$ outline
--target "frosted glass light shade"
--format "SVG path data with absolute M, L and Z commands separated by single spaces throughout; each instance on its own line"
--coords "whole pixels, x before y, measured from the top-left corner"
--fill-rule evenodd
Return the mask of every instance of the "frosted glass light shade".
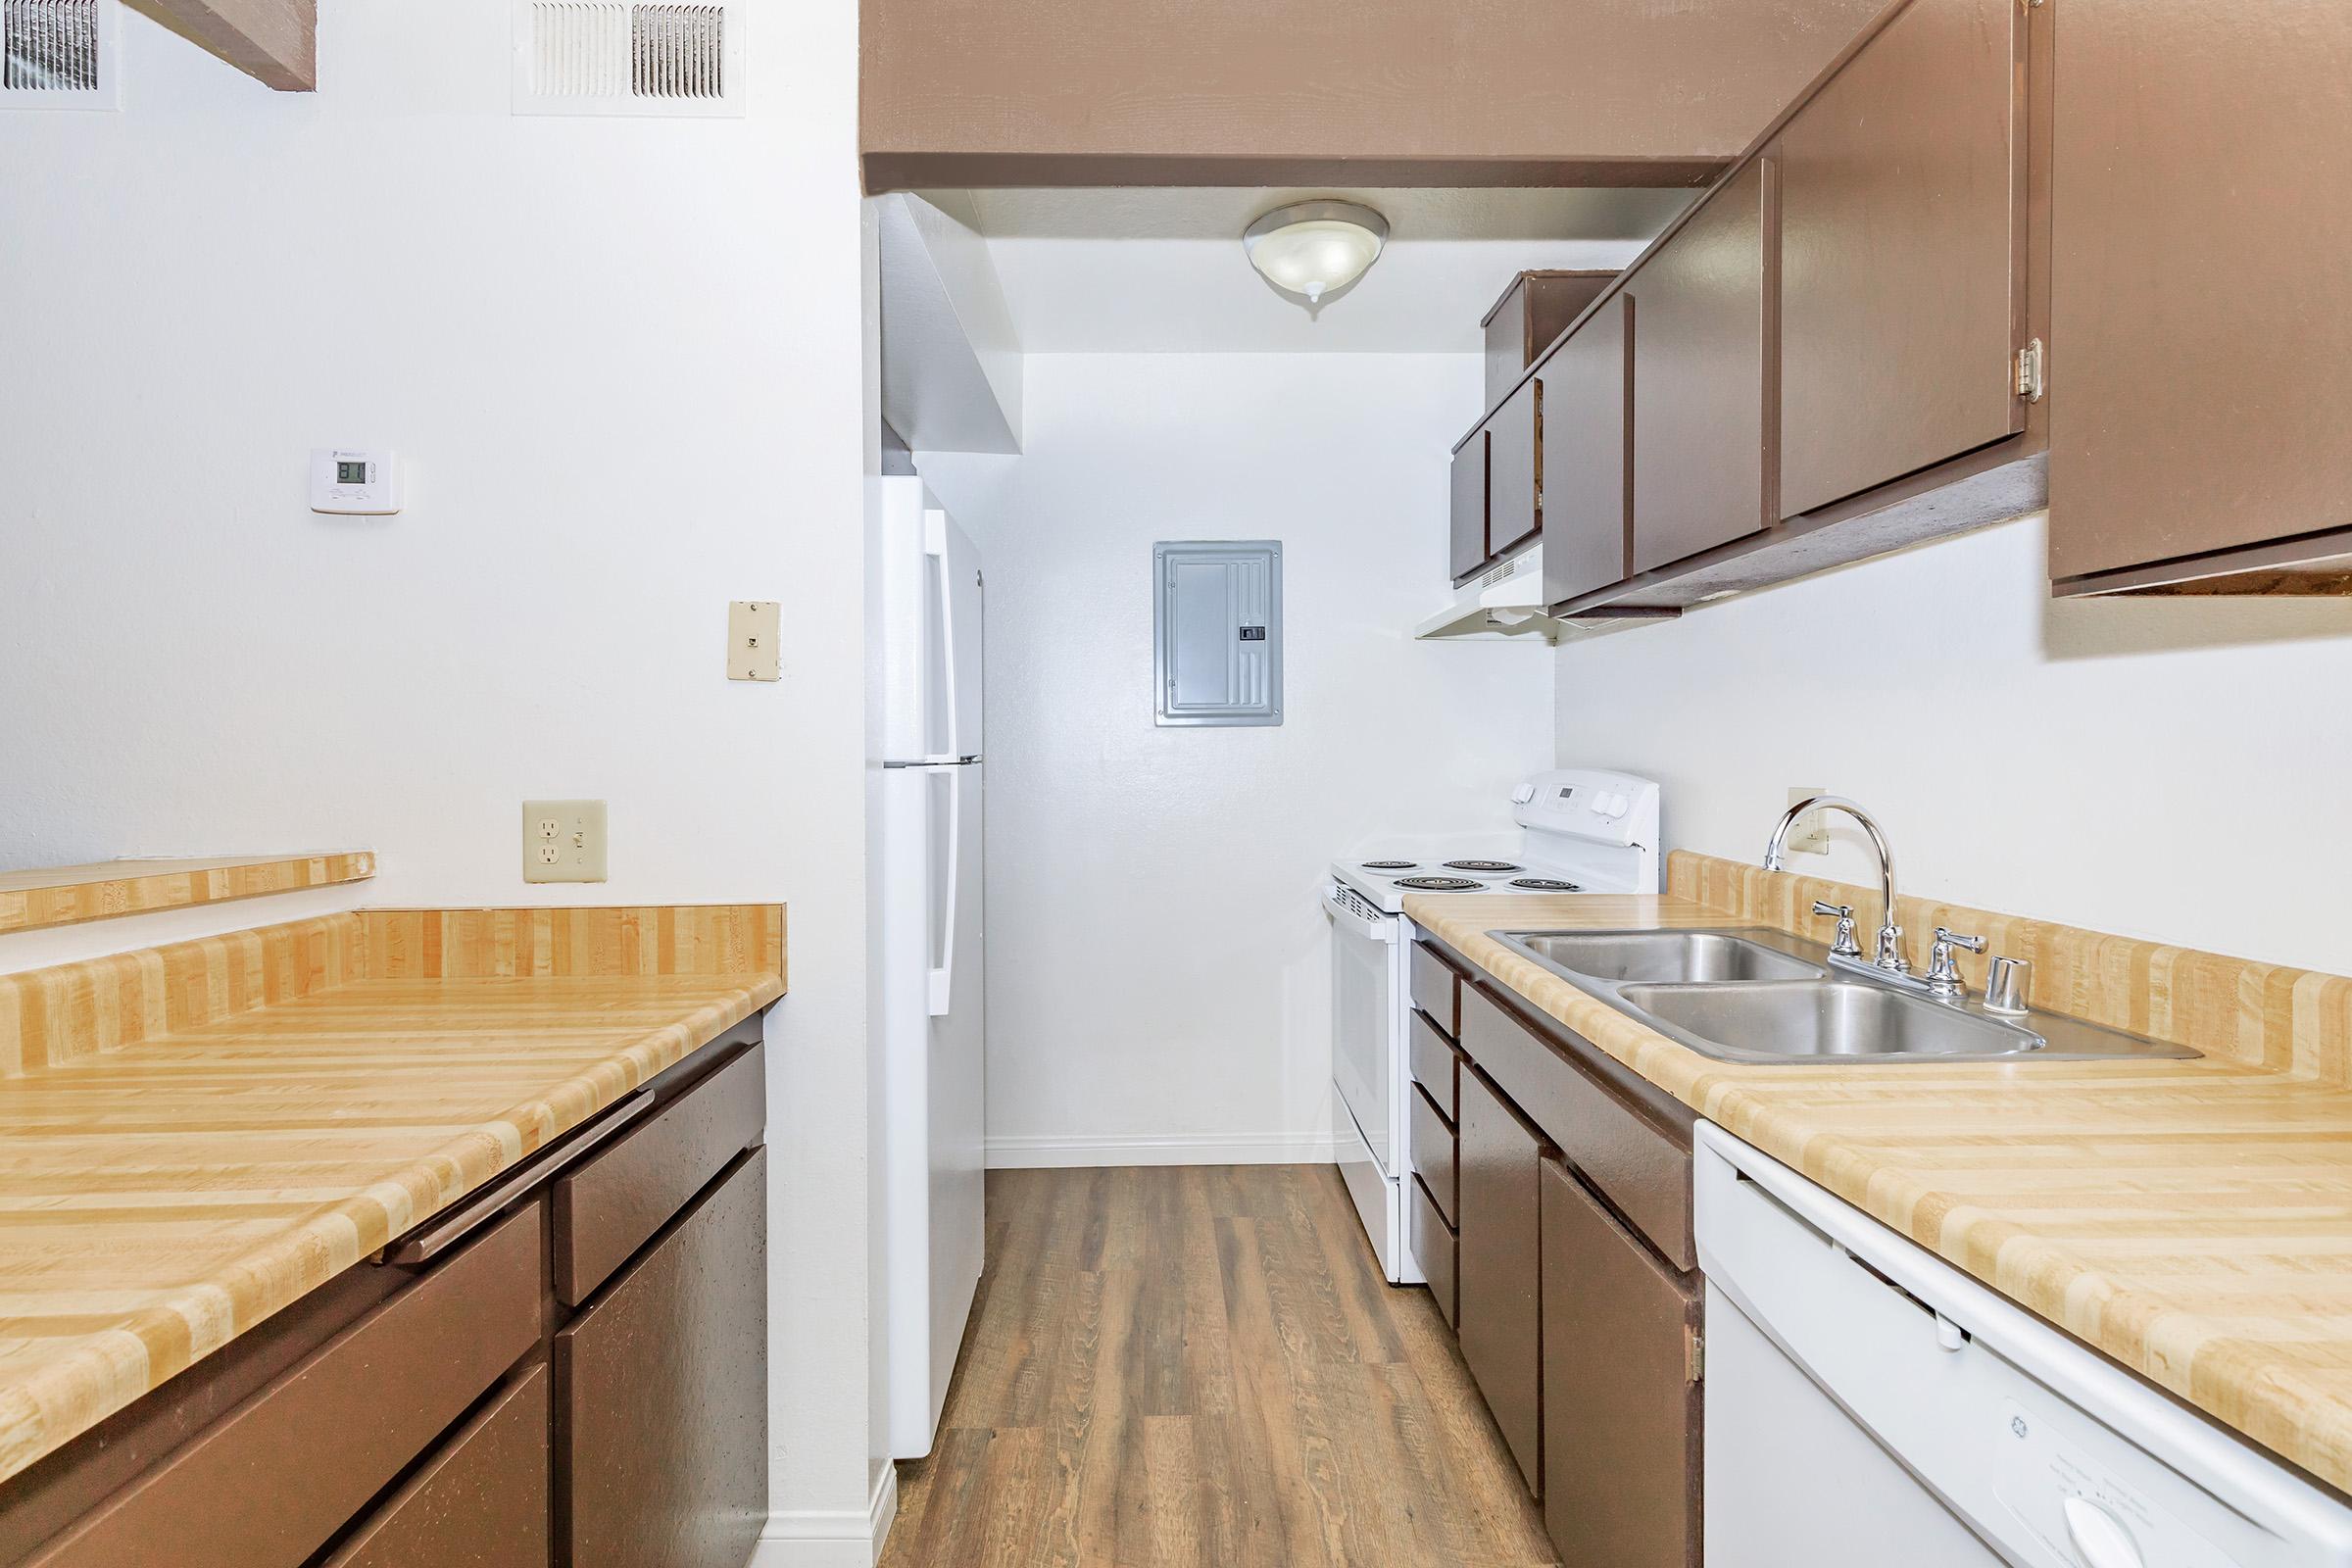
M 1242 239 L 1250 264 L 1273 284 L 1288 292 L 1304 296 L 1310 304 L 1359 278 L 1378 259 L 1388 234 L 1388 225 L 1381 214 L 1357 204 L 1329 199 L 1288 205 L 1263 215 L 1247 228 Z

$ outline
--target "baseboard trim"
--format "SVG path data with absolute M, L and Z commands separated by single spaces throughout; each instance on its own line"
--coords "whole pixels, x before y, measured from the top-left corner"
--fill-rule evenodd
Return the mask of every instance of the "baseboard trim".
M 990 1138 L 985 1158 L 989 1168 L 1004 1169 L 1187 1165 L 1336 1163 L 1341 1143 L 1335 1135 L 1300 1137 L 1284 1134 L 1247 1134 L 1208 1138 L 1185 1137 L 1100 1138 L 1016 1137 Z
M 898 1485 L 896 1464 L 885 1464 L 871 1491 L 867 1510 L 772 1510 L 747 1568 L 870 1568 L 878 1562 L 897 1510 Z

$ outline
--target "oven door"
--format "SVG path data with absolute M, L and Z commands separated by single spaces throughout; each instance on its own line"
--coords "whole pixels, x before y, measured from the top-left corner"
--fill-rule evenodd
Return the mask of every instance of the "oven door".
M 1332 927 L 1332 1004 L 1335 1083 L 1385 1180 L 1396 1180 L 1398 1163 L 1392 1128 L 1398 1049 L 1396 1000 L 1401 991 L 1402 919 L 1385 912 L 1338 883 L 1327 885 L 1324 906 Z

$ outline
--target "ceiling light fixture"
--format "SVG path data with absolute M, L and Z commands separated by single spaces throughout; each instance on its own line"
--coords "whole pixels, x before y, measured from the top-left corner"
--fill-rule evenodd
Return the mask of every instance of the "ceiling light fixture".
M 1255 270 L 1281 290 L 1303 296 L 1310 305 L 1357 280 L 1379 258 L 1390 229 L 1380 213 L 1356 203 L 1322 198 L 1287 205 L 1266 213 L 1249 225 L 1242 237 L 1246 252 Z

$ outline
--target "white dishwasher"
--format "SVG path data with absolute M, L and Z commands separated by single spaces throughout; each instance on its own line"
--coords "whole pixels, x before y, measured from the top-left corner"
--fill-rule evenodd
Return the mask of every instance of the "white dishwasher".
M 2150 1388 L 1852 1206 L 1710 1124 L 1698 1126 L 1695 1218 L 1698 1257 L 1707 1278 L 1704 1428 L 1704 1559 L 1709 1568 L 2334 1568 L 2352 1564 L 2352 1509 L 2251 1446 Z

